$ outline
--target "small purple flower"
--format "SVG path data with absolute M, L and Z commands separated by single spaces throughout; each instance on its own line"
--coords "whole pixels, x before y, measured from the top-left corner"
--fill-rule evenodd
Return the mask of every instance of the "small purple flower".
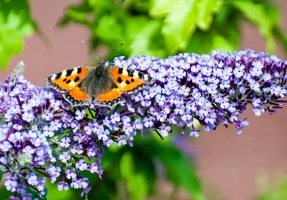
M 157 121 L 158 119 L 161 123 L 162 122 L 166 121 L 167 117 L 167 114 L 163 111 L 159 111 L 161 112 L 157 113 Z
M 63 182 L 59 182 L 58 185 L 58 190 L 60 191 L 64 190 L 68 190 L 69 188 L 69 187 L 68 183 L 61 181 Z
M 47 110 L 44 110 L 43 114 L 42 112 L 42 118 L 47 121 L 51 121 L 49 120 L 53 119 L 53 113 L 49 110 L 45 109 Z
M 23 120 L 27 122 L 32 122 L 34 120 L 34 116 L 32 111 L 27 111 L 23 113 L 22 116 Z
M 92 163 L 90 166 L 90 172 L 93 173 L 98 173 L 100 170 L 98 165 L 96 164 L 98 163 Z
M 83 119 L 85 114 L 85 110 L 84 109 L 82 110 L 76 110 L 75 114 L 75 116 L 76 114 L 75 119 L 78 121 Z
M 91 187 L 88 187 L 84 188 L 84 189 L 81 194 L 81 198 L 82 197 L 87 194 L 89 193 L 92 188 Z
M 15 192 L 17 188 L 18 184 L 17 179 L 14 177 L 10 175 L 8 175 L 5 177 L 5 181 L 4 184 L 6 187 L 6 189 L 12 192 Z
M 74 154 L 82 154 L 84 152 L 83 147 L 81 144 L 74 144 L 72 148 L 71 149 L 71 153 Z
M 199 130 L 192 129 L 190 132 L 190 136 L 193 136 L 198 137 L 199 135 Z
M 43 127 L 43 132 L 46 137 L 53 137 L 54 135 L 54 131 L 55 131 L 52 126 L 49 126 L 47 125 Z
M 10 142 L 6 141 L 2 141 L 4 142 L 0 143 L 0 147 L 1 151 L 6 152 L 10 151 L 11 147 L 12 149 L 12 144 L 11 146 Z
M 27 174 L 26 178 L 29 184 L 35 186 L 38 184 L 38 177 L 33 173 L 29 173 L 31 174 Z
M 64 163 L 68 163 L 71 157 L 70 153 L 68 152 L 64 152 L 59 155 L 59 159 Z
M 56 167 L 51 164 L 46 167 L 46 171 L 47 171 L 51 179 L 51 181 L 52 183 L 56 181 L 56 178 L 60 176 L 61 169 L 60 167 Z
M 107 141 L 106 140 L 108 139 L 109 131 L 107 130 L 101 129 L 101 131 L 99 131 L 97 135 L 99 140 Z
M 149 116 L 151 117 L 146 117 L 143 119 L 144 125 L 146 128 L 150 128 L 153 127 L 155 119 L 156 118 Z
M 87 163 L 83 160 L 85 159 L 80 159 L 76 164 L 76 168 L 80 170 L 81 171 L 85 171 L 88 167 Z
M 134 121 L 133 126 L 135 130 L 142 130 L 143 129 L 143 125 L 141 120 L 138 118 Z
M 171 131 L 171 127 L 167 126 L 160 126 L 159 129 L 160 127 L 160 132 L 161 136 L 165 137 L 168 136 L 168 135 Z
M 127 143 L 127 142 L 124 138 L 120 138 L 117 143 L 119 147 L 120 146 L 128 144 Z
M 118 123 L 119 121 L 120 123 L 121 118 L 119 113 L 118 112 L 114 112 L 111 116 L 111 122 L 114 124 Z
M 85 134 L 90 135 L 93 133 L 93 125 L 90 121 L 85 127 L 84 125 L 84 132 Z
M 75 179 L 77 175 L 74 169 L 67 169 L 65 173 L 67 178 L 70 179 L 75 180 Z
M 60 144 L 59 144 L 62 148 L 66 148 L 70 147 L 70 145 L 71 139 L 69 137 L 65 137 L 60 140 Z

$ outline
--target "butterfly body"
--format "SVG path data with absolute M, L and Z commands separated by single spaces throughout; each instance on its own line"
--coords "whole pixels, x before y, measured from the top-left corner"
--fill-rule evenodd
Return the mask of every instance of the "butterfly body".
M 141 72 L 134 70 L 124 68 L 120 68 L 113 65 L 106 67 L 102 64 L 97 65 L 99 66 L 83 66 L 65 70 L 61 72 L 52 75 L 45 79 L 45 82 L 48 87 L 50 87 L 63 94 L 64 98 L 73 106 L 77 106 L 88 105 L 92 102 L 97 105 L 102 106 L 111 107 L 122 101 L 121 96 L 125 93 L 133 93 L 143 88 L 147 87 L 149 83 L 153 83 L 154 81 L 151 77 Z

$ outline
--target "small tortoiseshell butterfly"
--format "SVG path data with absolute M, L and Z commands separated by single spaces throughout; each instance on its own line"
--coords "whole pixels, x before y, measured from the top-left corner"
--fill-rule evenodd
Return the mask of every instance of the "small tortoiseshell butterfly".
M 134 70 L 124 68 L 120 68 L 112 65 L 105 67 L 103 63 L 102 63 L 97 66 L 82 66 L 69 69 L 63 71 L 52 75 L 45 79 L 45 82 L 47 86 L 52 88 L 61 93 L 65 99 L 67 101 L 73 106 L 77 106 L 88 105 L 92 102 L 95 104 L 100 106 L 111 107 L 121 102 L 121 97 L 123 93 L 133 93 L 139 90 L 148 86 L 148 84 L 152 84 L 154 81 L 151 77 L 141 72 Z

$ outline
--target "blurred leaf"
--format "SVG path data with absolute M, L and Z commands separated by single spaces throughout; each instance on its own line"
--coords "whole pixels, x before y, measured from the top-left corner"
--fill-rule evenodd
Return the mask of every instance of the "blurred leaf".
M 136 156 L 131 154 L 133 153 L 126 152 L 123 157 L 122 157 L 120 166 L 121 170 L 121 174 L 123 178 L 127 181 L 127 186 L 129 193 L 129 199 L 134 200 L 138 199 L 142 199 L 146 196 L 148 195 L 149 187 L 149 182 L 146 175 L 149 173 L 143 173 L 149 168 L 145 167 L 144 168 L 141 166 L 146 166 L 144 165 L 146 164 L 141 162 L 145 160 L 143 159 L 139 159 L 139 157 L 134 157 Z
M 71 189 L 67 190 L 59 191 L 57 185 L 55 184 L 47 183 L 46 185 L 48 193 L 47 194 L 47 199 L 59 199 L 59 194 L 61 197 L 61 199 L 73 199 L 73 189 L 69 188 Z
M 222 0 L 201 0 L 201 2 L 197 1 L 198 3 L 198 26 L 201 30 L 208 31 L 213 21 L 213 15 L 219 12 L 222 6 Z
M 258 200 L 280 200 L 287 199 L 287 179 L 285 174 L 280 174 L 280 176 L 279 177 L 275 179 L 273 186 L 269 183 L 271 181 L 267 179 L 266 173 L 264 176 L 262 173 L 260 178 L 259 183 L 261 185 L 259 189 L 260 189 L 260 195 L 255 199 Z
M 142 26 L 140 30 L 136 35 L 133 41 L 130 46 L 131 50 L 130 56 L 143 55 L 152 56 L 163 57 L 165 54 L 165 50 L 161 48 L 163 43 L 162 39 L 157 35 L 160 31 L 161 26 L 161 22 L 158 20 L 150 20 Z M 144 38 L 148 37 L 149 39 L 148 41 Z
M 182 1 L 184 0 L 176 1 L 170 0 L 165 3 L 169 6 L 163 11 L 166 15 L 164 21 L 163 20 L 162 32 L 165 42 L 166 48 L 170 54 L 175 54 L 178 50 L 182 50 L 186 47 L 190 40 L 190 38 L 196 28 L 197 24 L 197 16 L 194 11 L 197 9 L 195 1 Z M 151 16 L 158 11 L 154 9 L 151 9 Z M 159 2 L 161 3 L 162 0 L 155 0 L 155 6 Z M 159 7 L 158 5 L 154 7 Z
M 173 54 L 179 51 L 184 51 L 187 47 L 193 34 L 197 27 L 205 31 L 209 29 L 211 23 L 213 18 L 213 14 L 219 11 L 221 4 L 222 0 L 207 0 L 191 1 L 181 0 L 177 1 L 171 0 L 166 1 L 164 0 L 153 0 L 153 6 L 151 9 L 150 14 L 155 17 L 160 16 L 166 15 L 163 23 L 162 32 L 168 52 L 169 54 Z
M 30 14 L 29 6 L 26 0 L 19 1 L 15 0 L 2 0 L 0 3 L 0 28 L 1 26 L 0 33 L 0 66 L 2 69 L 6 69 L 12 56 L 20 53 L 23 48 L 23 42 L 24 37 L 29 35 L 36 29 L 36 25 L 32 18 Z
M 135 145 L 139 146 L 142 150 L 146 154 L 153 157 L 153 159 L 158 161 L 163 164 L 163 167 L 165 171 L 166 177 L 169 181 L 177 187 L 187 190 L 194 200 L 199 200 L 204 199 L 204 194 L 203 196 L 200 180 L 196 174 L 196 170 L 190 165 L 190 160 L 182 151 L 177 148 L 172 144 L 168 142 L 164 142 L 162 141 L 158 142 L 140 141 L 142 142 Z
M 48 192 L 46 186 L 44 189 L 45 195 L 40 195 L 39 191 L 38 191 L 31 187 L 28 187 L 26 191 L 24 191 L 28 194 L 31 194 L 31 199 L 47 200 L 47 194 Z
M 269 4 L 265 4 L 265 10 L 272 21 L 273 27 L 273 33 L 276 38 L 283 47 L 285 51 L 286 53 L 287 51 L 287 38 L 286 34 L 283 29 L 281 25 L 282 22 L 281 21 L 282 17 L 280 12 L 278 6 L 268 3 Z
M 278 186 L 275 190 L 274 188 L 274 191 L 269 191 L 268 193 L 262 194 L 259 198 L 258 196 L 257 200 L 280 200 L 287 199 L 287 192 L 286 187 L 287 189 L 287 183 L 283 184 L 285 185 Z
M 276 18 L 269 15 L 266 11 L 264 4 L 257 4 L 250 1 L 234 1 L 233 3 L 245 16 L 248 19 L 253 23 L 257 25 L 261 33 L 265 39 L 267 47 L 267 51 L 270 53 L 274 53 L 275 51 L 275 42 L 273 38 L 273 29 L 277 20 Z
M 224 37 L 220 35 L 214 35 L 212 39 L 212 44 L 211 49 L 214 50 L 221 50 L 223 52 L 232 52 L 237 50 L 236 46 L 234 46 L 234 43 L 232 43 L 229 41 Z
M 64 26 L 71 22 L 75 22 L 81 24 L 85 24 L 87 25 L 89 20 L 88 19 L 87 13 L 93 11 L 87 1 L 82 1 L 81 3 L 77 5 L 73 5 L 65 9 L 65 15 L 60 18 L 58 22 L 58 25 Z
M 168 142 L 158 141 L 154 138 L 149 138 L 147 133 L 146 138 L 136 137 L 134 143 L 134 147 L 129 147 L 125 146 L 121 148 L 114 146 L 111 148 L 106 149 L 105 154 L 102 161 L 102 165 L 105 170 L 102 179 L 95 178 L 92 187 L 97 189 L 92 190 L 89 195 L 95 199 L 142 199 L 157 192 L 155 189 L 156 177 L 159 168 L 158 164 L 161 163 L 164 170 L 163 178 L 168 180 L 177 188 L 185 189 L 191 195 L 193 199 L 198 200 L 204 199 L 200 182 L 194 168 L 190 164 L 191 160 L 172 144 Z
M 155 172 L 155 168 L 154 164 L 150 155 L 146 155 L 142 152 L 143 150 L 136 146 L 132 148 L 125 146 L 120 148 L 115 145 L 111 146 L 113 147 L 105 149 L 105 155 L 102 161 L 102 165 L 105 170 L 103 175 L 102 180 L 95 178 L 92 187 L 97 189 L 92 190 L 89 194 L 89 196 L 95 199 L 141 199 L 146 196 L 152 193 L 154 189 L 155 185 L 156 177 Z
M 128 0 L 115 2 L 111 0 L 104 1 L 96 0 L 83 0 L 82 3 L 70 7 L 63 18 L 65 22 L 72 21 L 87 26 L 91 31 L 91 47 L 95 48 L 102 44 L 108 47 L 109 53 L 108 59 L 118 56 L 134 56 L 138 54 L 151 55 L 160 57 L 164 57 L 181 52 L 186 52 L 207 53 L 215 49 L 226 51 L 233 51 L 239 47 L 240 35 L 240 22 L 245 18 L 257 26 L 264 37 L 266 41 L 266 45 L 269 52 L 274 51 L 275 46 L 274 37 L 280 40 L 287 51 L 287 39 L 279 23 L 280 15 L 276 6 L 267 0 L 258 1 L 254 0 L 237 1 L 223 0 L 150 0 L 146 1 L 140 0 Z M 125 45 L 120 45 L 123 41 Z
M 114 44 L 121 44 L 123 35 L 123 26 L 122 26 L 115 21 L 115 19 L 111 16 L 106 15 L 99 19 L 98 25 L 94 30 L 99 38 L 106 44 L 111 45 L 111 43 Z

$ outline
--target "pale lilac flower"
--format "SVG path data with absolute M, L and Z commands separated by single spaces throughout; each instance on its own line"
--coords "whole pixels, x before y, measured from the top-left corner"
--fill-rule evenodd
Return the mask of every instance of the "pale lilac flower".
M 65 173 L 67 178 L 69 179 L 73 179 L 74 180 L 75 179 L 77 175 L 74 169 L 67 169 Z
M 80 144 L 74 144 L 71 150 L 71 153 L 74 154 L 82 154 L 83 152 L 83 146 Z
M 60 191 L 64 190 L 68 190 L 69 188 L 69 187 L 68 183 L 61 181 L 63 182 L 59 182 L 58 185 L 58 190 Z
M 80 159 L 76 164 L 76 168 L 80 170 L 81 171 L 83 171 L 87 169 L 88 167 L 87 163 L 83 160 L 85 159 Z
M 64 163 L 68 163 L 69 159 L 70 161 L 71 156 L 69 152 L 64 152 L 59 155 L 59 159 Z
M 83 119 L 84 118 L 85 110 L 84 109 L 82 110 L 76 110 L 75 115 L 76 115 L 75 117 L 76 121 L 77 119 L 78 121 Z

